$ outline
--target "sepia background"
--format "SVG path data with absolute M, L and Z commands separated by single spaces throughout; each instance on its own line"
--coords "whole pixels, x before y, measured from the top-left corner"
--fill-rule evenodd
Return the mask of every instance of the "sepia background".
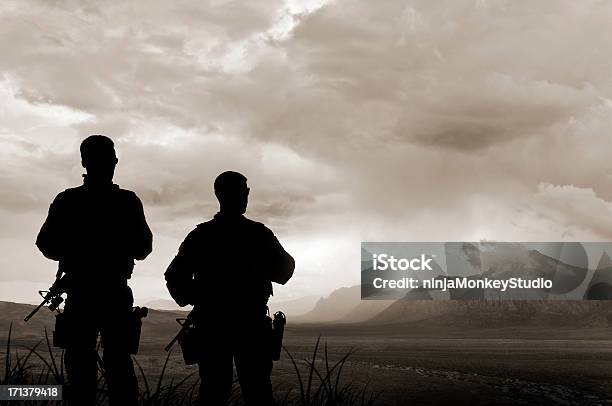
M 284 344 L 296 363 L 285 352 L 271 373 L 277 396 L 300 405 L 297 373 L 323 357 L 343 363 L 341 391 L 346 405 L 371 392 L 380 397 L 378 404 L 607 405 L 612 397 L 611 301 L 360 301 L 360 241 L 559 241 L 572 253 L 585 250 L 575 241 L 608 241 L 612 239 L 612 5 L 611 1 L 397 0 L 119 1 L 5 0 L 0 5 L 0 365 L 20 365 L 17 353 L 35 347 L 44 352 L 44 332 L 53 330 L 54 314 L 44 309 L 27 324 L 21 321 L 39 299 L 36 291 L 49 287 L 57 266 L 39 253 L 33 243 L 52 199 L 59 191 L 82 183 L 78 145 L 88 134 L 108 134 L 115 142 L 119 160 L 115 182 L 139 194 L 154 235 L 154 254 L 137 264 L 131 283 L 138 303 L 152 308 L 144 322 L 138 361 L 142 403 L 152 405 L 144 379 L 162 383 L 162 393 L 190 393 L 176 382 L 197 382 L 195 368 L 185 366 L 178 348 L 166 358 L 163 348 L 177 331 L 176 317 L 185 317 L 168 298 L 162 275 L 186 233 L 218 210 L 211 183 L 220 172 L 237 169 L 247 175 L 252 194 L 247 216 L 267 224 L 297 261 L 295 276 L 286 286 L 276 286 L 271 311 L 282 309 L 289 315 Z M 55 383 L 64 379 L 51 374 L 48 360 L 61 354 L 50 346 L 47 355 L 32 356 L 23 375 L 10 383 L 25 382 L 32 371 Z M 528 251 L 509 256 L 504 266 L 518 270 L 521 257 L 538 269 L 566 269 L 568 265 Z M 607 276 L 612 273 L 612 258 L 602 256 L 596 268 Z M 319 356 L 312 351 L 321 336 Z
M 295 0 L 244 2 L 214 0 L 165 2 L 5 1 L 0 4 L 0 158 L 3 164 L 0 173 L 0 298 L 22 302 L 36 302 L 36 291 L 50 282 L 55 266 L 38 253 L 33 243 L 51 200 L 60 190 L 81 183 L 78 145 L 87 134 L 102 133 L 114 138 L 120 160 L 115 182 L 139 193 L 155 235 L 154 253 L 136 268 L 132 284 L 139 301 L 167 298 L 161 275 L 187 232 L 216 212 L 211 180 L 225 169 L 244 171 L 252 189 L 249 217 L 269 224 L 298 262 L 295 277 L 286 287 L 277 289 L 277 301 L 325 295 L 339 287 L 359 282 L 359 241 L 476 241 L 480 240 L 561 241 L 600 241 L 612 238 L 612 86 L 609 41 L 612 36 L 612 4 L 604 1 L 299 1 Z

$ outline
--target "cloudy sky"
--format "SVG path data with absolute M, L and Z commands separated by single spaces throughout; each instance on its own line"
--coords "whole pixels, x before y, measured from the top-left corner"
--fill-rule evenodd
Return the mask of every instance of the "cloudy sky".
M 132 283 L 138 298 L 167 297 L 161 275 L 187 232 L 217 211 L 211 183 L 217 174 L 230 168 L 246 173 L 252 190 L 249 216 L 270 226 L 297 260 L 296 276 L 287 286 L 277 289 L 278 299 L 325 294 L 338 287 L 356 284 L 359 279 L 359 241 L 505 240 L 510 241 L 612 240 L 612 53 L 612 3 L 605 1 L 383 1 L 186 1 L 94 2 L 9 0 L 0 3 L 0 270 L 0 300 L 36 301 L 36 291 L 49 285 L 56 267 L 37 252 L 33 242 L 52 198 L 63 189 L 81 183 L 78 143 L 88 134 L 102 133 L 114 138 L 120 160 L 115 183 L 138 192 L 155 235 L 154 254 L 137 266 Z

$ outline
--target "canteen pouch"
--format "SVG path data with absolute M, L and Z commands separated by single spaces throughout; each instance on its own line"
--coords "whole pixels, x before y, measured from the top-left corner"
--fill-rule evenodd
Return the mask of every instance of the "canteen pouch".
M 144 307 L 134 307 L 130 316 L 127 334 L 126 335 L 128 350 L 130 354 L 136 354 L 138 353 L 141 334 L 142 324 L 142 319 L 148 315 L 148 308 Z
M 54 347 L 65 349 L 67 344 L 68 332 L 69 328 L 68 319 L 65 313 L 60 313 L 56 315 L 55 326 L 52 335 L 52 343 Z
M 188 326 L 183 326 L 184 330 L 182 334 L 178 337 L 178 342 L 181 349 L 184 361 L 186 365 L 192 365 L 198 363 L 201 359 L 201 353 L 200 348 L 202 344 L 199 338 L 199 330 L 192 325 Z
M 274 317 L 271 321 L 272 326 L 271 333 L 271 357 L 273 361 L 278 361 L 280 357 L 282 346 L 284 332 L 284 328 L 286 323 L 286 317 L 284 313 L 278 310 L 274 315 Z M 269 320 L 270 318 L 268 315 L 267 317 Z

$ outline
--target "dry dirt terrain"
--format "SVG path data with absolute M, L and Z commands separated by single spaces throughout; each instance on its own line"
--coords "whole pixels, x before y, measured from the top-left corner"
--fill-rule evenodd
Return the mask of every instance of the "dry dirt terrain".
M 351 349 L 356 349 L 343 368 L 342 382 L 352 384 L 357 388 L 368 385 L 368 390 L 378 394 L 376 404 L 383 405 L 490 405 L 531 404 L 546 405 L 612 405 L 612 328 L 548 328 L 526 327 L 470 329 L 415 322 L 398 324 L 289 324 L 286 333 L 285 345 L 297 360 L 310 359 L 317 337 L 321 336 L 321 350 L 317 356 L 319 368 L 324 369 L 323 344 L 327 344 L 328 358 L 333 364 Z M 153 312 L 145 323 L 141 351 L 136 357 L 152 383 L 158 375 L 166 358 L 163 347 L 176 330 L 173 320 L 176 312 Z M 300 393 L 294 367 L 284 353 L 281 361 L 274 364 L 273 381 L 280 398 L 289 390 L 294 397 Z M 42 327 L 52 321 L 51 315 L 46 313 L 31 327 L 16 321 L 13 346 L 28 347 L 40 339 Z M 170 357 L 164 380 L 179 379 L 198 369 L 183 365 L 178 346 Z M 9 323 L 4 319 L 0 329 L 0 355 L 4 357 L 5 334 Z M 3 314 L 16 320 L 22 309 L 13 312 L 5 306 Z M 300 366 L 305 373 L 306 364 L 302 362 Z

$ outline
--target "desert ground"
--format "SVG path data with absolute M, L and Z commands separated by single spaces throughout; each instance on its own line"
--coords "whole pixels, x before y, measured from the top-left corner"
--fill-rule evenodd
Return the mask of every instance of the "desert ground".
M 380 326 L 374 331 L 362 331 L 356 326 L 335 327 L 330 326 L 317 329 L 327 341 L 334 354 L 342 354 L 351 345 L 358 349 L 349 362 L 349 379 L 365 383 L 380 395 L 379 404 L 437 405 L 442 404 L 500 405 L 511 404 L 612 404 L 612 348 L 608 329 L 584 331 L 568 330 L 501 329 L 465 332 L 433 329 L 419 332 L 399 331 L 395 326 Z M 312 341 L 311 328 L 299 326 L 290 330 L 286 346 L 305 357 Z M 279 382 L 287 367 L 282 361 L 277 369 Z
M 356 390 L 366 385 L 366 394 L 375 394 L 377 405 L 518 405 L 603 405 L 612 404 L 612 329 L 607 327 L 589 328 L 540 328 L 536 327 L 468 328 L 421 321 L 397 324 L 365 323 L 287 324 L 285 346 L 296 360 L 305 380 L 307 372 L 306 360 L 311 360 L 317 337 L 321 337 L 316 366 L 324 370 L 324 347 L 327 346 L 328 360 L 331 364 L 340 359 L 350 350 L 355 350 L 344 364 L 340 385 L 351 384 Z M 165 361 L 164 346 L 176 330 L 174 319 L 177 313 L 153 311 L 145 322 L 140 353 L 134 357 L 142 367 L 149 381 L 155 383 Z M 11 351 L 24 351 L 41 339 L 45 326 L 50 327 L 53 316 L 47 311 L 32 325 L 22 323 L 18 318 L 28 306 L 2 303 L 4 319 L 0 333 L 1 357 L 5 357 L 6 335 L 10 319 L 14 319 Z M 285 352 L 280 361 L 275 363 L 272 377 L 278 398 L 299 396 L 299 386 L 293 364 Z M 188 382 L 195 382 L 196 366 L 184 366 L 179 348 L 175 347 L 168 362 L 163 382 L 176 381 L 195 372 Z M 316 374 L 312 380 L 318 384 Z

